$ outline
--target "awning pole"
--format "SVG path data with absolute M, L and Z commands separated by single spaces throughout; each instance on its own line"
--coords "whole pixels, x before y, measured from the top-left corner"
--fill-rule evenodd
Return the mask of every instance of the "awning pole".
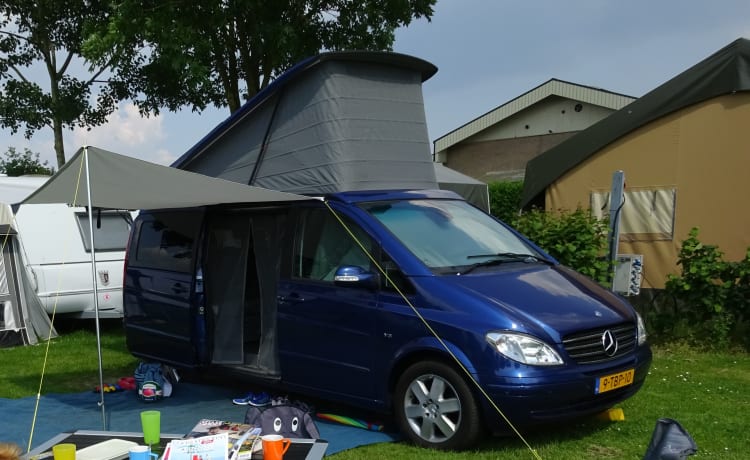
M 85 169 L 87 190 L 88 215 L 90 238 L 90 246 L 92 273 L 93 289 L 95 312 L 95 322 L 98 356 L 100 401 L 98 403 L 102 410 L 103 430 L 107 430 L 105 405 L 104 396 L 103 373 L 102 355 L 101 348 L 98 290 L 94 236 L 93 223 L 93 216 L 91 186 L 89 171 L 89 160 L 87 146 L 83 146 L 83 152 L 85 165 Z

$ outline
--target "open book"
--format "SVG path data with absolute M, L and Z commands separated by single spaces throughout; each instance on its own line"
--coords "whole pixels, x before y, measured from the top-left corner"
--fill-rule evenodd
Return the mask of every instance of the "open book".
M 213 460 L 217 459 L 234 460 L 250 460 L 253 452 L 259 451 L 263 448 L 259 438 L 261 429 L 252 425 L 211 419 L 201 419 L 183 439 L 171 441 L 165 450 L 163 460 L 204 460 L 209 458 Z

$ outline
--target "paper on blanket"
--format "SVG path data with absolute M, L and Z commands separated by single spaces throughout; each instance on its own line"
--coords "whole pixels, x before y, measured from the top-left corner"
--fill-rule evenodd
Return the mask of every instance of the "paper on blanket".
M 251 458 L 252 452 L 256 452 L 262 450 L 262 443 L 258 441 L 260 429 L 251 424 L 233 422 L 214 419 L 201 419 L 184 438 L 198 438 L 210 435 L 224 433 L 228 434 L 228 456 L 230 460 L 247 460 Z M 236 450 L 238 455 L 232 457 Z
M 228 460 L 228 446 L 229 442 L 227 433 L 220 433 L 222 434 L 209 435 L 197 438 L 183 439 L 170 441 L 166 448 L 162 460 Z

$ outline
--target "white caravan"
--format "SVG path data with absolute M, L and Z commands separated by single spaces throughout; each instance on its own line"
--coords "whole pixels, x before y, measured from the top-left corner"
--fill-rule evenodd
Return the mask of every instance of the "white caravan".
M 72 207 L 62 204 L 31 204 L 14 206 L 13 226 L 17 231 L 25 266 L 32 284 L 47 313 L 84 318 L 95 317 L 88 215 L 86 208 Z M 128 211 L 99 211 L 95 209 L 93 218 L 97 288 L 99 300 L 99 313 L 102 318 L 122 318 L 122 283 L 124 256 L 133 215 Z M 0 176 L 0 201 L 12 205 L 20 202 L 47 181 L 47 176 L 32 176 L 12 177 Z

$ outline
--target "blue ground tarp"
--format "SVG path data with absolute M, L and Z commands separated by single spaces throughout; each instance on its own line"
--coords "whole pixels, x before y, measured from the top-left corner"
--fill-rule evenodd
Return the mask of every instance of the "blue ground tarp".
M 155 402 L 144 402 L 138 399 L 134 391 L 128 391 L 105 394 L 106 422 L 108 431 L 140 432 L 140 411 L 153 409 L 161 411 L 161 433 L 185 434 L 202 418 L 218 419 L 243 422 L 247 407 L 232 404 L 231 399 L 238 396 L 231 389 L 215 386 L 179 382 L 174 388 L 171 396 Z M 100 393 L 86 392 L 69 394 L 47 394 L 40 397 L 31 445 L 32 449 L 61 432 L 80 430 L 103 430 L 104 424 L 101 409 L 98 405 Z M 0 399 L 0 441 L 18 443 L 26 452 L 29 442 L 36 403 L 35 397 L 16 399 Z M 398 440 L 399 434 L 373 431 L 316 420 L 322 438 L 329 442 L 327 455 L 363 445 Z

